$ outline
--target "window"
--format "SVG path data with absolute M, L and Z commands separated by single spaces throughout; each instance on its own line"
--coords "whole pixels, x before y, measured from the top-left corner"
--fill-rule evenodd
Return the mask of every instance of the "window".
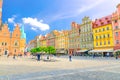
M 4 45 L 3 41 L 2 44 L 3 45 Z
M 15 42 L 15 46 L 17 46 L 17 42 Z
M 102 42 L 100 42 L 100 45 L 102 45 Z
M 97 30 L 95 30 L 95 33 L 97 33 Z
M 16 52 L 16 49 L 13 51 Z
M 98 46 L 98 42 L 96 42 L 96 46 Z
M 118 26 L 115 26 L 115 29 L 118 29 Z
M 119 40 L 116 40 L 116 44 L 119 44 Z
M 103 35 L 103 38 L 105 38 L 105 35 Z
M 96 39 L 98 39 L 98 36 L 96 36 Z
M 108 44 L 110 44 L 110 41 L 108 41 Z
M 116 36 L 118 36 L 118 32 L 116 32 Z
M 104 31 L 105 31 L 104 27 L 103 30 Z
M 101 40 L 101 35 L 100 38 Z
M 108 30 L 109 30 L 109 27 L 105 28 Z
M 106 45 L 106 41 L 104 41 L 104 45 Z
M 99 32 L 101 32 L 101 29 L 99 29 Z
M 7 44 L 8 43 L 5 43 L 5 47 Z
M 110 37 L 109 33 L 108 35 L 108 39 Z
M 115 20 L 115 23 L 117 23 L 117 20 Z

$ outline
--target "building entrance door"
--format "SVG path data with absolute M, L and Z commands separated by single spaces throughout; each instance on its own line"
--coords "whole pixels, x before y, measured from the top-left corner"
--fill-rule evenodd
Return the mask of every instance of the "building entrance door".
M 5 55 L 7 55 L 8 54 L 6 49 L 5 51 Z

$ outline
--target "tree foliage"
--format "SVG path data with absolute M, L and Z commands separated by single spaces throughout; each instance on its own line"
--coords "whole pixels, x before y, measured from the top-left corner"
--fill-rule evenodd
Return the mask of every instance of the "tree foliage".
M 31 49 L 30 51 L 32 55 L 38 53 L 39 52 L 49 54 L 55 54 L 56 53 L 56 49 L 52 46 L 47 46 L 49 47 L 39 47 Z
M 56 49 L 52 46 L 48 46 L 47 48 L 48 54 L 55 54 L 56 53 Z

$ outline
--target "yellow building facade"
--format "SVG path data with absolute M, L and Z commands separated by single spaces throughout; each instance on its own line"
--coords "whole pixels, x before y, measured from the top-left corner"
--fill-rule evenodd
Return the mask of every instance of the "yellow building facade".
M 45 47 L 47 47 L 47 41 L 45 36 L 41 36 L 40 41 L 40 46 Z
M 56 44 L 55 48 L 57 49 L 57 53 L 67 53 L 68 51 L 68 44 L 69 42 L 68 33 L 67 29 L 65 32 L 65 30 L 63 31 L 59 31 L 58 35 L 57 33 L 56 35 L 55 44 Z
M 100 19 L 96 19 L 96 20 L 93 25 L 93 31 L 94 45 L 94 50 L 93 50 L 90 52 L 102 53 L 104 57 L 105 56 L 111 54 L 112 56 L 113 50 L 113 45 L 114 47 L 113 38 L 113 33 L 111 19 L 111 15 L 109 16 L 107 16 Z

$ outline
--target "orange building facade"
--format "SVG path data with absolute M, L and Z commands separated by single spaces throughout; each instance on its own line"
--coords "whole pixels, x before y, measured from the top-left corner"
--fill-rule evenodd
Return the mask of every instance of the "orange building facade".
M 17 55 L 22 54 L 23 56 L 26 44 L 26 34 L 24 32 L 24 28 L 22 25 L 21 29 L 19 25 L 16 25 L 14 30 L 12 31 L 14 32 L 9 31 L 9 29 L 8 24 L 3 24 L 2 21 L 2 4 L 3 0 L 0 0 L 0 55 L 15 55 L 13 54 Z
M 1 27 L 0 34 L 0 55 L 9 55 L 7 54 L 11 55 L 15 55 L 13 54 L 18 55 L 22 54 L 23 56 L 24 52 L 24 51 L 26 43 L 26 37 L 24 38 L 22 38 L 22 34 L 21 31 L 22 31 L 19 26 L 20 25 L 16 25 L 14 31 L 12 32 L 10 32 L 7 24 L 3 24 L 5 25 L 0 26 Z

